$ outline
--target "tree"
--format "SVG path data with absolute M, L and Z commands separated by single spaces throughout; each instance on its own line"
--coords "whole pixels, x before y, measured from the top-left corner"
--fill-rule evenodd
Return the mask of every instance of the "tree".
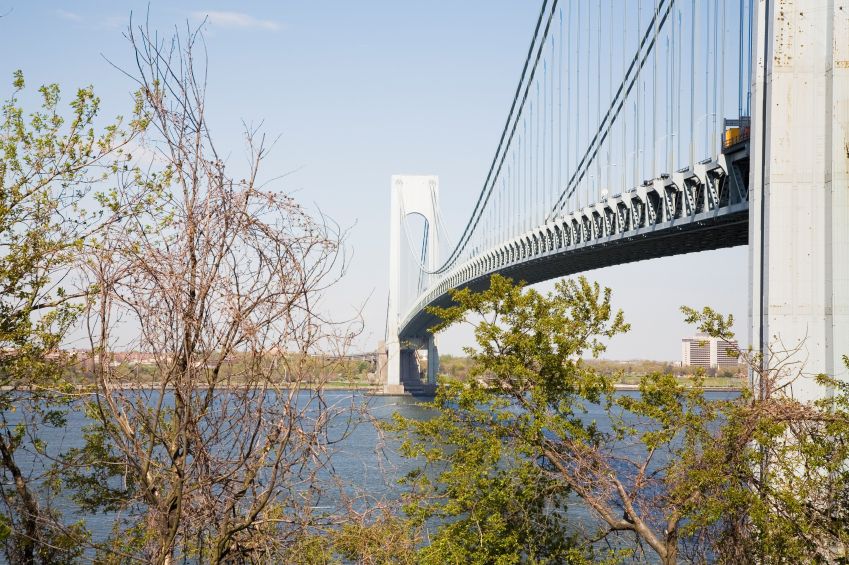
M 77 293 L 70 290 L 73 267 L 87 240 L 111 221 L 109 215 L 87 213 L 81 202 L 106 175 L 127 165 L 123 149 L 145 126 L 136 114 L 124 132 L 121 119 L 99 128 L 96 122 L 101 103 L 90 87 L 79 89 L 69 105 L 69 115 L 65 117 L 60 105 L 60 88 L 55 84 L 40 87 L 41 109 L 27 116 L 18 98 L 25 89 L 24 73 L 17 71 L 13 80 L 14 94 L 3 104 L 0 128 L 0 280 L 0 446 L 0 536 L 6 557 L 13 563 L 56 562 L 72 558 L 80 551 L 76 539 L 85 535 L 81 524 L 63 525 L 58 511 L 51 504 L 50 468 L 46 454 L 52 449 L 39 432 L 45 426 L 58 429 L 64 425 L 64 414 L 75 388 L 67 379 L 58 347 L 80 312 L 80 302 L 91 289 L 81 288 Z
M 86 260 L 89 284 L 99 290 L 86 307 L 96 386 L 85 410 L 94 423 L 87 430 L 85 447 L 66 454 L 66 483 L 83 509 L 120 510 L 122 519 L 107 542 L 98 546 L 104 560 L 133 558 L 163 564 L 191 557 L 202 562 L 265 562 L 277 559 L 319 522 L 315 511 L 333 442 L 346 435 L 344 424 L 331 434 L 335 416 L 345 409 L 328 404 L 310 369 L 315 355 L 352 337 L 348 330 L 323 318 L 319 305 L 321 294 L 340 272 L 340 234 L 322 218 L 316 221 L 287 194 L 267 190 L 260 179 L 260 166 L 269 152 L 263 137 L 253 130 L 245 132 L 251 165 L 244 179 L 233 178 L 213 143 L 207 119 L 205 63 L 200 55 L 198 29 L 162 41 L 144 25 L 128 33 L 139 66 L 130 74 L 138 83 L 142 110 L 151 122 L 143 146 L 154 156 L 150 168 L 125 178 L 104 204 L 128 213 L 103 233 Z M 115 354 L 123 349 L 147 352 L 153 365 L 153 388 L 125 386 L 132 369 Z M 128 325 L 138 337 L 120 341 Z
M 423 562 L 567 562 L 578 563 L 604 557 L 579 543 L 566 517 L 566 499 L 584 484 L 566 480 L 556 467 L 562 460 L 547 455 L 559 437 L 584 445 L 601 440 L 601 432 L 579 420 L 583 400 L 600 403 L 612 390 L 612 379 L 585 367 L 577 357 L 584 353 L 599 354 L 603 349 L 601 339 L 628 330 L 620 312 L 613 313 L 608 294 L 582 280 L 558 283 L 556 294 L 546 297 L 532 290 L 525 291 L 501 276 L 492 276 L 490 288 L 477 294 L 466 289 L 452 292 L 454 307 L 433 309 L 442 320 L 436 331 L 476 316 L 472 322 L 479 350 L 467 349 L 473 363 L 469 381 L 462 383 L 443 381 L 434 401 L 438 416 L 424 423 L 398 418 L 394 428 L 409 433 L 402 452 L 411 457 L 424 457 L 426 467 L 408 478 L 425 494 L 410 512 L 423 520 L 435 518 L 442 524 L 421 553 Z
M 722 487 L 706 500 L 698 520 L 704 523 L 722 515 L 712 546 L 718 558 L 725 563 L 751 562 L 770 563 L 821 562 L 846 562 L 849 557 L 849 384 L 825 375 L 813 376 L 819 383 L 831 388 L 831 395 L 813 403 L 801 403 L 793 397 L 793 384 L 804 378 L 810 378 L 799 355 L 803 344 L 789 350 L 777 340 L 764 354 L 743 351 L 744 360 L 752 375 L 752 389 L 745 389 L 737 401 L 726 406 L 716 445 L 724 461 L 717 472 L 726 477 Z M 683 308 L 687 321 L 698 325 L 700 331 L 728 342 L 733 339 L 730 317 L 725 317 L 708 308 L 701 309 Z M 843 356 L 843 361 L 849 368 L 849 358 Z
M 833 559 L 846 550 L 845 504 L 848 420 L 845 391 L 816 406 L 803 405 L 778 392 L 787 376 L 779 367 L 761 371 L 761 381 L 771 393 L 756 397 L 746 390 L 738 397 L 708 398 L 698 378 L 688 387 L 671 375 L 656 373 L 641 377 L 638 395 L 614 394 L 615 375 L 602 375 L 581 359 L 604 351 L 604 340 L 629 329 L 620 312 L 613 313 L 609 292 L 582 279 L 558 282 L 555 292 L 545 295 L 494 275 L 487 291 L 452 291 L 453 307 L 432 309 L 442 319 L 435 332 L 457 323 L 473 324 L 477 348 L 467 350 L 473 361 L 472 379 L 465 383 L 443 381 L 433 405 L 438 414 L 425 423 L 399 418 L 394 428 L 405 433 L 404 453 L 424 459 L 424 467 L 409 478 L 424 493 L 409 514 L 438 519 L 438 531 L 419 553 L 423 561 L 466 560 L 485 554 L 483 561 L 544 562 L 595 558 L 601 543 L 637 557 L 649 550 L 663 563 L 717 559 L 727 563 Z M 730 340 L 731 320 L 706 309 L 700 312 L 685 308 L 687 318 L 708 333 Z M 598 530 L 585 532 L 564 520 L 566 496 L 575 495 L 597 520 Z

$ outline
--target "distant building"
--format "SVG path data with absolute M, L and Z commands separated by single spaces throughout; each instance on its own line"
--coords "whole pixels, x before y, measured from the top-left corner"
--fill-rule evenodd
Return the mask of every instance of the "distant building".
M 705 334 L 699 334 L 695 336 L 682 338 L 682 365 L 710 368 L 736 367 L 739 363 L 739 359 L 733 354 L 740 349 L 736 340 L 726 341 L 711 337 Z

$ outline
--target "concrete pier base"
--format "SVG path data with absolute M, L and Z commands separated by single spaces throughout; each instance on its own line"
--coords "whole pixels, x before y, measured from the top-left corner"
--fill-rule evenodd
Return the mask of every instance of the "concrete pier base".
M 396 396 L 402 396 L 407 394 L 404 385 L 400 384 L 394 385 L 389 384 L 385 384 L 383 390 L 383 395 Z

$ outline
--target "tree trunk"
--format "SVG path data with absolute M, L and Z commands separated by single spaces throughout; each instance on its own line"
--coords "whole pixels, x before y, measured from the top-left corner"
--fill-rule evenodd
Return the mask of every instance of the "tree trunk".
M 3 465 L 12 475 L 17 493 L 23 508 L 23 515 L 20 519 L 23 535 L 16 536 L 16 553 L 21 563 L 30 564 L 35 563 L 35 548 L 41 538 L 38 526 L 38 518 L 40 511 L 37 501 L 32 494 L 20 469 L 17 465 L 12 454 L 12 445 L 6 442 L 6 438 L 0 437 L 0 454 L 3 460 Z

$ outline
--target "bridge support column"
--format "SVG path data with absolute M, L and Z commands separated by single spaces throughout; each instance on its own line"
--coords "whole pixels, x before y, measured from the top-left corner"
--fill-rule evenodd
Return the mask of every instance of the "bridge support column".
M 384 382 L 384 392 L 390 394 L 403 393 L 403 387 L 401 384 L 401 349 L 397 334 L 395 335 L 387 335 L 386 350 L 386 368 L 385 372 L 386 378 Z
M 845 380 L 849 377 L 840 357 L 849 353 L 849 41 L 849 0 L 787 0 L 780 2 L 757 0 L 755 44 L 753 50 L 752 148 L 750 193 L 750 338 L 753 349 L 765 352 L 765 366 L 773 366 L 779 353 L 792 352 L 791 359 L 803 367 L 803 376 L 792 384 L 792 393 L 797 399 L 808 401 L 830 395 L 832 391 L 815 383 L 814 376 L 822 372 Z
M 437 342 L 437 338 L 433 335 L 429 335 L 427 342 L 427 383 L 430 385 L 435 385 L 438 374 L 439 366 L 439 356 Z
M 412 349 L 401 349 L 400 368 L 400 375 L 401 385 L 409 386 L 421 383 L 420 376 L 420 370 L 418 361 L 416 355 L 416 350 Z

